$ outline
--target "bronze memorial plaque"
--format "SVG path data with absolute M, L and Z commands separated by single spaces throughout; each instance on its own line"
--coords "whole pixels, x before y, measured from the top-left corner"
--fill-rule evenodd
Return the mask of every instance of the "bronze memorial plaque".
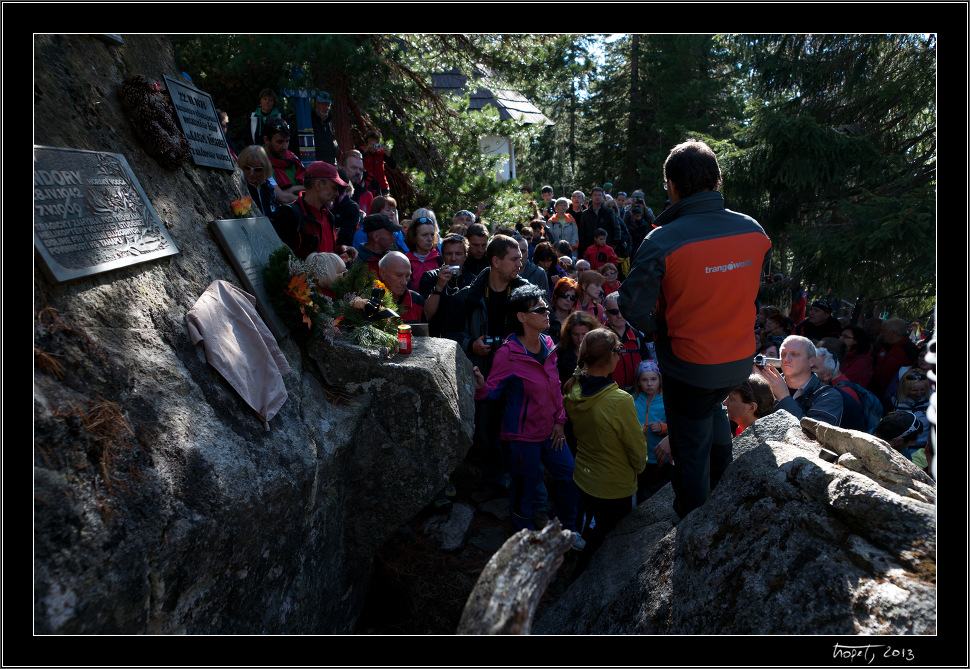
M 50 276 L 58 283 L 176 254 L 178 250 L 122 155 L 75 149 L 34 146 L 34 244 Z
M 168 92 L 172 99 L 181 128 L 188 141 L 194 162 L 198 165 L 226 169 L 231 171 L 236 169 L 236 165 L 229 150 L 220 122 L 215 113 L 215 107 L 209 94 L 164 75 Z

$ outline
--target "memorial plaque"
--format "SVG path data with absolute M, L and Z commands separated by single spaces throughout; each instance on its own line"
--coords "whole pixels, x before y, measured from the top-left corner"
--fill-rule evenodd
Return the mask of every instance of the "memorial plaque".
M 34 146 L 34 244 L 51 278 L 58 283 L 175 254 L 179 252 L 122 155 L 74 149 Z
M 233 170 L 237 169 L 230 153 L 220 122 L 215 113 L 215 107 L 209 94 L 169 77 L 165 76 L 166 85 L 174 105 L 182 130 L 189 143 L 194 162 L 198 165 Z
M 289 328 L 281 321 L 273 308 L 271 299 L 265 288 L 263 269 L 269 264 L 270 255 L 284 245 L 267 217 L 262 216 L 254 218 L 247 218 L 216 220 L 212 221 L 211 226 L 214 234 L 222 246 L 243 283 L 244 289 L 256 298 L 257 308 L 269 328 L 279 342 L 289 334 Z

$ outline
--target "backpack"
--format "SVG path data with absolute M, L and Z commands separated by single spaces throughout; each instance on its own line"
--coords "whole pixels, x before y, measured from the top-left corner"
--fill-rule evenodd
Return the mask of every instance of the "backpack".
M 842 380 L 831 385 L 836 388 L 848 388 L 854 391 L 858 395 L 861 408 L 867 427 L 868 434 L 871 434 L 883 416 L 883 406 L 880 400 L 872 393 L 856 383 L 846 380 Z

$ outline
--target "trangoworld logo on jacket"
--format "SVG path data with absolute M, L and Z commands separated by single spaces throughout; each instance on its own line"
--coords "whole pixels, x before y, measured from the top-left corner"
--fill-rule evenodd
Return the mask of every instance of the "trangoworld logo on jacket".
M 720 272 L 724 272 L 753 265 L 754 261 L 750 257 L 747 261 L 733 262 L 726 265 L 721 265 L 709 267 L 705 267 L 705 273 L 707 274 Z

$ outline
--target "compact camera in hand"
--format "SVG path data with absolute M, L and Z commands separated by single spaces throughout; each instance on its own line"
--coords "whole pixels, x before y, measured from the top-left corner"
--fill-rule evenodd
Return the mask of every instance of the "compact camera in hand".
M 754 356 L 754 364 L 757 366 L 762 368 L 768 366 L 779 368 L 782 366 L 782 360 L 779 358 L 770 358 L 761 354 Z
M 502 338 L 498 336 L 485 336 L 483 340 L 484 344 L 490 348 L 493 351 L 497 350 L 502 344 Z
M 446 266 L 452 271 L 453 277 L 456 277 L 461 276 L 462 272 L 462 267 L 460 266 Z

